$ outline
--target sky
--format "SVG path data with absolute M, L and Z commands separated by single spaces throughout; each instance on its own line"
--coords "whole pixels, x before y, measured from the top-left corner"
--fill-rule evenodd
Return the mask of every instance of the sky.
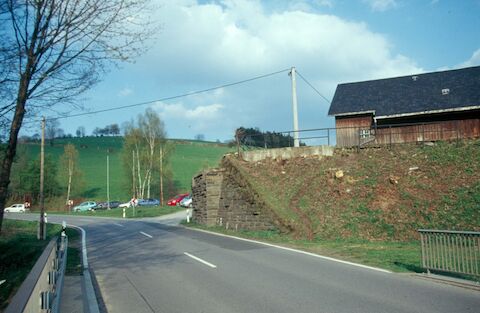
M 259 1 L 195 1 L 191 0 L 155 1 L 156 7 L 151 13 L 158 26 L 155 36 L 149 41 L 150 50 L 131 64 L 124 64 L 119 68 L 112 68 L 103 81 L 85 95 L 84 105 L 87 110 L 93 111 L 148 102 L 131 108 L 60 120 L 62 129 L 74 135 L 79 126 L 85 127 L 88 135 L 97 127 L 101 128 L 114 123 L 121 124 L 134 119 L 149 106 L 156 111 L 164 121 L 168 138 L 192 139 L 200 134 L 210 141 L 232 140 L 236 127 L 257 127 L 265 131 L 287 131 L 293 129 L 292 110 L 292 87 L 288 69 L 294 67 L 315 89 L 297 75 L 297 92 L 299 129 L 308 129 L 334 127 L 334 119 L 327 114 L 337 84 L 437 71 L 480 65 L 480 0 L 331 0 L 293 1 L 281 0 Z M 287 71 L 259 79 L 203 93 L 167 100 L 163 99 L 245 80 L 283 70 Z

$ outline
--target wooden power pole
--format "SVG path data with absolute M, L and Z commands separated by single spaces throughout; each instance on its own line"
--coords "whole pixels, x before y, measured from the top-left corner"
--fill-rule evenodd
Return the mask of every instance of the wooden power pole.
M 45 218 L 44 195 L 44 158 L 45 136 L 45 128 L 46 122 L 45 117 L 42 118 L 41 133 L 41 152 L 40 159 L 41 157 L 40 164 L 40 218 L 38 234 L 38 240 L 46 240 L 46 229 Z

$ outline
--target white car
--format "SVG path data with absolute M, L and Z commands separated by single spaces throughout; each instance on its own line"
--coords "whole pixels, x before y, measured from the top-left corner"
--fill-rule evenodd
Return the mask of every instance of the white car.
M 186 208 L 191 208 L 192 206 L 192 195 L 190 195 L 184 198 L 180 201 L 179 205 Z
M 131 206 L 131 202 L 129 201 L 130 202 L 123 203 L 118 206 L 120 208 L 129 208 Z
M 9 213 L 7 212 L 24 213 L 26 211 L 25 206 L 24 204 L 14 204 L 9 207 L 6 207 L 4 210 L 4 212 Z
M 139 204 L 139 200 L 137 199 L 133 199 L 128 202 L 124 203 L 123 203 L 118 206 L 120 208 L 129 208 L 133 206 L 133 204 L 136 206 L 140 205 Z

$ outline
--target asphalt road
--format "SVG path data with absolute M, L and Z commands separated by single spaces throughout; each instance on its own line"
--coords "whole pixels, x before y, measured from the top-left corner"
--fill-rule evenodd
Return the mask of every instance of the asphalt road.
M 423 279 L 410 275 L 384 272 L 263 245 L 172 226 L 178 222 L 179 216 L 167 219 L 127 220 L 102 218 L 49 216 L 49 221 L 60 222 L 64 219 L 70 224 L 83 227 L 87 234 L 88 259 L 95 276 L 108 312 L 170 312 L 259 312 L 320 312 L 324 313 L 359 312 L 371 313 L 378 312 L 456 312 L 480 312 L 480 292 Z M 28 214 L 22 216 L 26 218 L 37 218 Z

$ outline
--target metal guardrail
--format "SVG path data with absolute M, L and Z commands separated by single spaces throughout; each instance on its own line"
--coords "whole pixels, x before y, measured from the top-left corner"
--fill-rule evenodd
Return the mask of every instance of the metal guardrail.
M 470 275 L 480 278 L 480 232 L 453 231 L 437 230 L 430 230 L 420 229 L 418 231 L 421 237 L 422 259 L 422 266 L 429 272 L 432 270 L 455 273 Z
M 42 313 L 57 313 L 60 309 L 60 297 L 62 292 L 64 276 L 66 266 L 67 254 L 68 240 L 67 236 L 61 236 L 51 240 L 41 255 L 13 298 L 11 302 L 4 312 L 9 313 L 35 312 Z

